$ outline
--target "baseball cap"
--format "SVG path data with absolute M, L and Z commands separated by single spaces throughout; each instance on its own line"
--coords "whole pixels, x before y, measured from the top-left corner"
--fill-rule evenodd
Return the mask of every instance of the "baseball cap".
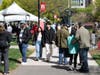
M 27 23 L 23 20 L 19 23 L 24 24 L 25 24 Z

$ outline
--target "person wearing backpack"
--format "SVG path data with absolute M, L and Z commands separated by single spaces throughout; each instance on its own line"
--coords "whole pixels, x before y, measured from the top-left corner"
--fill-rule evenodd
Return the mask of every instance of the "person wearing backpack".
M 3 24 L 0 24 L 0 66 L 1 64 L 2 55 L 4 58 L 4 75 L 8 75 L 9 71 L 9 64 L 8 53 L 10 45 L 11 39 L 11 33 L 9 33 L 9 32 L 5 30 L 5 28 Z
M 69 60 L 70 70 L 77 70 L 77 56 L 78 56 L 78 51 L 79 51 L 79 42 L 76 40 L 75 35 L 76 34 L 76 30 L 75 27 L 73 27 L 71 28 L 71 32 L 70 35 L 68 36 L 68 38 L 67 38 L 67 44 L 69 49 L 68 50 L 69 50 L 69 54 L 70 54 L 70 60 Z M 74 64 L 73 66 L 72 64 Z M 73 62 L 75 62 L 73 63 Z

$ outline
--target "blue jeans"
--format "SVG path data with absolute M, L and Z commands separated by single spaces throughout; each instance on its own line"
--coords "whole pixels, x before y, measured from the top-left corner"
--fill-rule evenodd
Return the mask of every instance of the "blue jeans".
M 8 48 L 4 49 L 6 50 L 1 50 L 0 48 L 0 64 L 1 66 L 1 61 L 3 55 L 4 61 L 4 73 L 8 73 L 9 69 L 9 65 L 8 52 Z
M 36 58 L 40 58 L 40 54 L 41 48 L 41 41 L 36 41 Z
M 88 47 L 86 48 L 81 48 L 80 53 L 81 57 L 82 61 L 81 59 L 82 64 L 81 69 L 85 71 L 89 71 L 88 62 L 88 54 L 89 48 Z
M 22 55 L 22 62 L 26 62 L 26 56 L 27 52 L 28 44 L 22 43 L 20 44 L 19 45 L 20 51 Z
M 67 59 L 64 54 L 65 54 L 64 51 L 65 53 L 65 49 L 63 48 L 59 48 L 59 64 L 64 64 L 62 63 L 67 64 Z

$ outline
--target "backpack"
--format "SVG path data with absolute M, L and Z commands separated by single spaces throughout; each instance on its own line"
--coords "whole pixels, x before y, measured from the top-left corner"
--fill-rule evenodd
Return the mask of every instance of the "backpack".
M 9 46 L 8 42 L 4 40 L 0 40 L 0 48 L 3 48 L 4 49 L 8 47 Z

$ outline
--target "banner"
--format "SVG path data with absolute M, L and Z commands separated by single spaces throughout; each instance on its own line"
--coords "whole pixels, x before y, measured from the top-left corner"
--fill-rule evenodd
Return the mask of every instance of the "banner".
M 41 12 L 45 12 L 46 10 L 46 3 L 45 2 L 41 2 L 40 9 Z

